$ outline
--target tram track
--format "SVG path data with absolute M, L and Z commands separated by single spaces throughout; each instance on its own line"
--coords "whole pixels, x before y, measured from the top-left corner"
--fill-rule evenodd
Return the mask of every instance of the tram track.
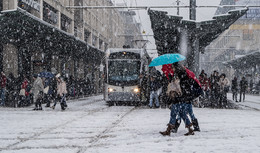
M 84 153 L 89 149 L 87 148 L 91 148 L 95 146 L 98 142 L 100 140 L 108 133 L 119 124 L 123 121 L 123 119 L 136 109 L 138 107 L 134 107 L 130 109 L 126 112 L 118 119 L 111 123 L 111 125 L 109 126 L 104 130 L 94 137 L 89 141 L 90 145 L 88 146 L 82 147 L 76 152 L 79 153 Z
M 0 148 L 0 151 L 7 150 L 16 150 L 21 148 L 16 148 L 18 145 L 37 138 L 44 134 L 47 134 L 54 130 L 65 126 L 79 120 L 84 118 L 85 117 L 104 110 L 109 108 L 107 105 L 106 107 L 94 109 L 84 113 L 84 114 L 80 116 L 69 120 L 63 123 L 46 129 L 40 132 L 35 132 L 32 136 L 25 138 L 19 138 L 19 140 L 18 141 L 7 146 L 3 148 Z M 84 106 L 92 104 L 96 102 L 98 102 L 96 101 L 88 103 L 85 105 Z M 101 100 L 97 100 L 99 101 L 103 101 Z

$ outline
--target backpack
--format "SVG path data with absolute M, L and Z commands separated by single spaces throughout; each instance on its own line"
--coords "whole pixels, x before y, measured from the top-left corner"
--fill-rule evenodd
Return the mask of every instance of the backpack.
M 195 99 L 199 97 L 199 96 L 203 94 L 203 90 L 200 86 L 196 81 L 195 81 L 194 80 L 191 86 L 191 93 L 194 98 Z

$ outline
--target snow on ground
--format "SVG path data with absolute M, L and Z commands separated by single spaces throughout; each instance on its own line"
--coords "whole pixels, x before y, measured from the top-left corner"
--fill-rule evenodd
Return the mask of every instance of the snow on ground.
M 102 96 L 97 96 L 75 101 L 68 102 L 69 109 L 62 112 L 58 106 L 55 110 L 48 108 L 43 111 L 31 111 L 32 108 L 0 108 L 0 123 L 1 127 L 0 134 L 0 152 L 3 153 L 91 153 L 119 153 L 123 152 L 132 153 L 136 152 L 139 153 L 184 152 L 214 152 L 233 152 L 250 153 L 254 152 L 258 153 L 260 149 L 260 122 L 259 118 L 260 114 L 259 110 L 249 108 L 243 109 L 224 109 L 194 108 L 195 115 L 199 120 L 201 132 L 197 132 L 192 136 L 184 136 L 183 134 L 187 131 L 182 124 L 177 134 L 173 134 L 165 137 L 160 135 L 159 131 L 164 131 L 169 120 L 170 109 L 149 109 L 145 107 L 136 108 L 131 106 L 116 106 L 110 107 L 106 106 L 104 101 L 101 100 Z M 247 101 L 260 102 L 260 96 L 246 96 Z

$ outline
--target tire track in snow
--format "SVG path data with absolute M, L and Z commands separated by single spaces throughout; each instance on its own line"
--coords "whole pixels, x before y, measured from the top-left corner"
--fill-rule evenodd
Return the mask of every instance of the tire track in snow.
M 101 132 L 92 139 L 89 141 L 90 145 L 85 147 L 81 147 L 77 152 L 78 153 L 84 153 L 88 150 L 87 149 L 92 147 L 95 146 L 98 141 L 104 137 L 106 133 L 110 132 L 111 130 L 112 129 L 118 125 L 121 121 L 123 121 L 124 118 L 136 109 L 136 107 L 133 107 L 118 119 L 114 122 L 112 122 L 111 126 L 107 127 L 104 131 Z

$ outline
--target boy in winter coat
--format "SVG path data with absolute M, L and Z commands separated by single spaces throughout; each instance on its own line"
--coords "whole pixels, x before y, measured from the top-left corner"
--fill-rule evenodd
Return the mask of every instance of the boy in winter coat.
M 42 110 L 41 102 L 42 102 L 43 93 L 44 87 L 42 81 L 42 79 L 36 74 L 34 74 L 33 79 L 34 80 L 32 88 L 30 92 L 31 93 L 33 94 L 33 100 L 35 104 L 35 108 L 32 110 Z
M 58 100 L 59 102 L 60 100 L 61 109 L 64 110 L 67 108 L 66 99 L 67 90 L 66 87 L 66 83 L 60 75 L 58 75 L 60 74 L 56 75 L 57 83 L 57 97 L 52 107 L 54 110 Z

